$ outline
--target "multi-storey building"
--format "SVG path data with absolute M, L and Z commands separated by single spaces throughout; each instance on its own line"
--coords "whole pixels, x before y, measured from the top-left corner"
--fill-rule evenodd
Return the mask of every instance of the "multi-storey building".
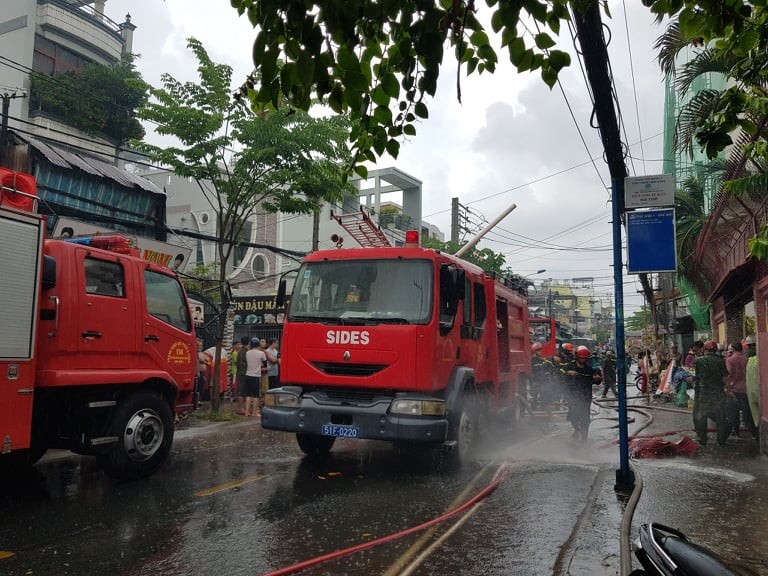
M 134 27 L 128 14 L 120 25 L 105 15 L 105 0 L 86 1 L 80 0 L 14 0 L 2 3 L 0 10 L 0 75 L 3 93 L 16 94 L 9 106 L 9 126 L 20 133 L 52 140 L 97 154 L 101 157 L 115 157 L 118 143 L 99 135 L 87 134 L 75 129 L 63 119 L 50 116 L 43 111 L 30 109 L 30 85 L 32 76 L 52 76 L 60 73 L 77 71 L 89 63 L 110 64 L 118 62 L 124 54 L 131 53 Z

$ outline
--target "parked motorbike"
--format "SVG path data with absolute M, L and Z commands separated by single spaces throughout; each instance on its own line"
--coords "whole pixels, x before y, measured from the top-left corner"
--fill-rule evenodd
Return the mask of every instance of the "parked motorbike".
M 710 576 L 714 575 L 723 576 L 740 576 L 723 559 L 713 552 L 701 546 L 690 541 L 684 534 L 677 530 L 657 523 L 651 523 L 642 525 L 633 546 L 635 555 L 643 568 L 635 570 L 629 576 Z

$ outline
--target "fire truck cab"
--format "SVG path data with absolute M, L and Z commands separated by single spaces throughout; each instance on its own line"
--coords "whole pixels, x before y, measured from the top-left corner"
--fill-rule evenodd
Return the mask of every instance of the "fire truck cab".
M 267 392 L 262 417 L 263 428 L 295 432 L 301 450 L 314 455 L 327 454 L 338 437 L 382 440 L 420 445 L 449 447 L 457 462 L 469 457 L 482 427 L 504 416 L 513 421 L 519 416 L 518 380 L 530 371 L 527 300 L 519 293 L 485 274 L 481 269 L 452 255 L 418 247 L 340 249 L 316 252 L 307 256 L 298 272 L 284 326 L 281 354 L 281 387 Z

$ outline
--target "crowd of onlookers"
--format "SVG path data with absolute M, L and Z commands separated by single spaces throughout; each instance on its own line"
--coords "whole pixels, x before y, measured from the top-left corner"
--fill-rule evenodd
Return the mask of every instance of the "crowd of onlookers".
M 666 347 L 661 340 L 654 348 L 636 348 L 627 353 L 626 374 L 634 373 L 638 391 L 657 402 L 672 402 L 686 409 L 693 398 L 692 414 L 694 426 L 702 446 L 707 444 L 707 426 L 710 419 L 716 423 L 718 444 L 723 445 L 729 435 L 740 436 L 743 430 L 756 438 L 758 434 L 759 392 L 757 361 L 754 338 L 750 336 L 743 340 L 724 345 L 711 340 L 694 342 L 684 355 L 673 341 Z M 532 371 L 526 396 L 531 410 L 544 410 L 548 415 L 557 404 L 568 406 L 570 420 L 575 428 L 574 436 L 584 439 L 590 421 L 583 422 L 584 409 L 595 397 L 607 398 L 610 391 L 617 398 L 616 354 L 611 349 L 598 349 L 594 353 L 585 347 L 566 343 L 561 345 L 556 355 L 546 358 L 541 355 L 542 345 L 535 342 L 532 346 Z M 634 363 L 638 368 L 629 370 Z
M 264 395 L 266 391 L 279 385 L 280 364 L 280 356 L 277 339 L 251 338 L 245 336 L 233 345 L 231 353 L 227 355 L 225 349 L 221 349 L 221 371 L 219 375 L 220 392 L 222 397 L 238 404 L 237 413 L 242 416 L 259 417 Z M 210 399 L 211 385 L 214 367 L 215 346 L 203 351 L 203 341 L 198 338 L 198 367 L 195 385 L 196 403 Z

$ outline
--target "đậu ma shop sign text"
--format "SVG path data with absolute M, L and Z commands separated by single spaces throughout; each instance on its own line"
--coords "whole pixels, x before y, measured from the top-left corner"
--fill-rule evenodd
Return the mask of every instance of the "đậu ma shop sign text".
M 233 302 L 235 307 L 234 314 L 234 323 L 237 325 L 250 324 L 283 324 L 285 306 L 277 307 L 276 296 L 252 296 L 250 297 L 234 297 Z

